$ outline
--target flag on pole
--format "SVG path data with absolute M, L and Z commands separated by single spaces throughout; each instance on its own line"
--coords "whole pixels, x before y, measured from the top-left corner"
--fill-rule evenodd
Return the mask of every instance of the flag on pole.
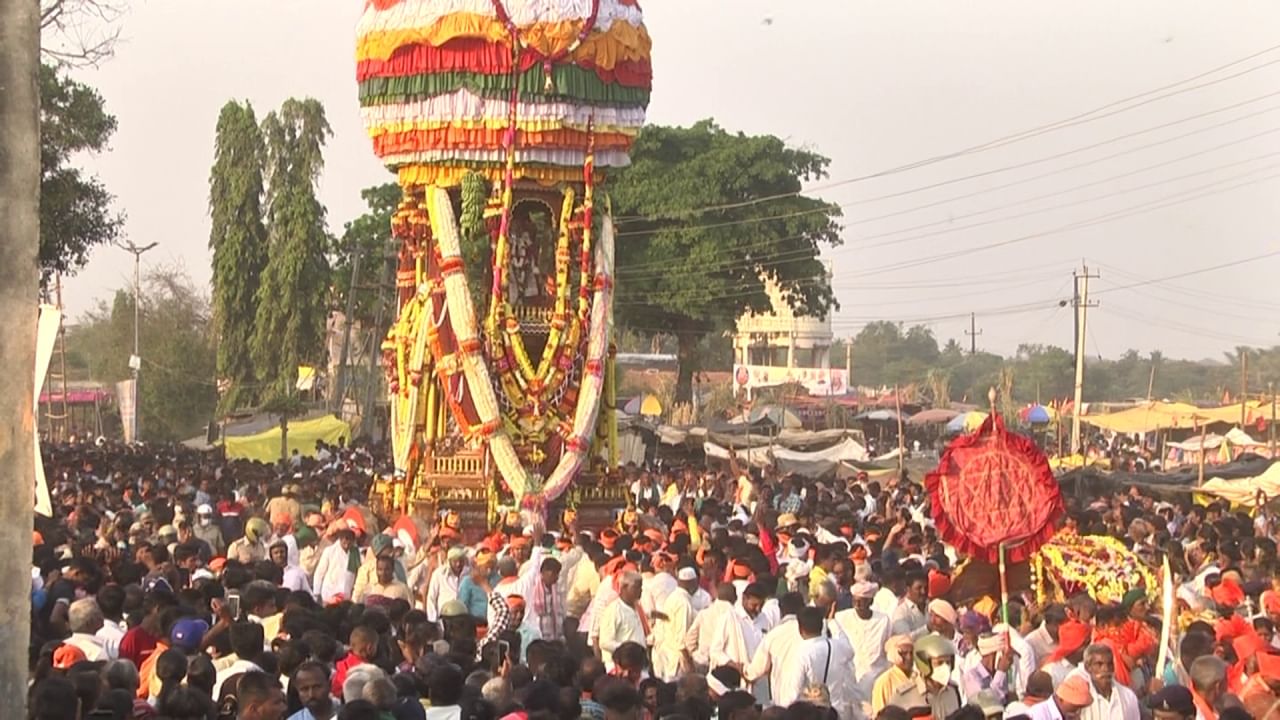
M 37 333 L 33 401 L 34 417 L 39 418 L 39 403 L 40 391 L 44 384 L 49 364 L 52 357 L 61 320 L 61 311 L 55 306 L 43 304 L 39 308 Z M 33 444 L 35 459 L 35 511 L 48 517 L 52 517 L 52 506 L 43 465 L 39 433 L 38 421 L 33 428 Z

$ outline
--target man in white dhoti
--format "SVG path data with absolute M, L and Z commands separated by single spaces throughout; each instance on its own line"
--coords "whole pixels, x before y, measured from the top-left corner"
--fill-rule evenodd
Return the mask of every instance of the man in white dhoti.
M 655 677 L 665 682 L 671 682 L 692 669 L 692 658 L 685 645 L 686 635 L 693 624 L 696 612 L 693 607 L 692 594 L 698 587 L 698 575 L 696 569 L 684 566 L 676 574 L 677 587 L 667 595 L 660 609 L 654 611 L 655 626 L 654 630 L 653 669 Z

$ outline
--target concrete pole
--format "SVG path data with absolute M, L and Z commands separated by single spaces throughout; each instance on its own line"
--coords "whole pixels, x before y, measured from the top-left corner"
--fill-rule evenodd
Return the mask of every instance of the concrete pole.
M 0 554 L 0 718 L 26 718 L 30 613 L 30 550 L 35 478 L 34 431 L 34 375 L 38 288 L 40 154 L 39 141 L 39 34 L 40 5 L 38 0 L 0 0 L 0 269 L 0 362 L 0 366 L 11 371 L 0 387 L 0 519 L 0 546 L 7 550 Z

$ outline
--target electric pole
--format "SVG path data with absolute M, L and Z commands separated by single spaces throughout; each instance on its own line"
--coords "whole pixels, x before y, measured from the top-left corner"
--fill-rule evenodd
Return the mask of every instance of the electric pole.
M 132 372 L 132 431 L 131 438 L 133 442 L 139 442 L 140 411 L 139 404 L 140 395 L 138 386 L 141 361 L 139 352 L 140 304 L 141 287 L 140 282 L 140 259 L 142 254 L 156 247 L 159 243 L 153 242 L 148 245 L 140 247 L 129 240 L 127 243 L 119 243 L 118 247 L 134 255 L 134 343 L 133 352 L 129 360 L 129 366 Z
M 360 254 L 357 250 L 353 255 L 351 278 L 344 313 L 344 326 L 339 363 L 336 369 L 336 388 L 329 398 L 328 407 L 332 412 L 336 399 L 337 414 L 340 419 L 343 414 L 347 375 L 347 365 L 349 357 L 350 336 L 360 269 Z
M 1247 422 L 1247 401 L 1248 379 L 1248 361 L 1249 349 L 1241 347 L 1240 351 L 1241 365 L 1241 384 L 1239 401 L 1241 405 L 1240 422 L 1240 426 L 1243 431 Z
M 35 366 L 40 268 L 38 264 L 40 171 L 39 78 L 40 3 L 30 0 L 0 0 L 0 143 L 0 269 L 0 362 L 0 366 L 11 372 L 0 386 L 0 519 L 0 544 L 8 550 L 0 555 L 0 717 L 19 718 L 27 717 L 30 623 L 30 554 L 36 466 L 35 439 Z
M 1096 301 L 1090 302 L 1088 296 L 1088 284 L 1090 279 L 1098 279 L 1099 275 L 1090 273 L 1087 265 L 1082 264 L 1082 271 L 1078 274 L 1073 271 L 1075 290 L 1072 304 L 1075 310 L 1076 323 L 1075 340 L 1076 363 L 1072 417 L 1071 452 L 1074 454 L 1083 452 L 1080 436 L 1085 363 L 1085 340 L 1087 329 L 1087 308 L 1097 306 Z
M 976 354 L 976 337 L 982 334 L 983 331 L 976 329 L 976 314 L 971 312 L 971 323 L 970 330 L 964 332 L 965 334 L 970 337 L 971 343 L 971 356 Z

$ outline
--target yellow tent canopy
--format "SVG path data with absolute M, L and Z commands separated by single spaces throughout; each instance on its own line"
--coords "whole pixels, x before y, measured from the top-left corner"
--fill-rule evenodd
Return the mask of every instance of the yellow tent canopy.
M 1268 500 L 1280 497 L 1280 463 L 1273 463 L 1261 474 L 1253 477 L 1228 480 L 1216 477 L 1206 481 L 1197 492 L 1228 500 L 1234 506 L 1250 508 L 1256 506 L 1260 490 Z
M 351 429 L 347 423 L 330 415 L 326 415 L 310 419 L 289 422 L 287 443 L 290 455 L 296 449 L 300 455 L 309 457 L 315 454 L 316 443 L 320 441 L 330 444 L 336 444 L 339 438 L 351 438 Z M 226 457 L 236 459 L 247 459 L 264 462 L 273 462 L 280 459 L 280 427 L 275 427 L 253 435 L 225 438 Z
M 1219 421 L 1213 414 L 1217 409 L 1206 410 L 1186 403 L 1171 403 L 1152 401 L 1120 412 L 1098 415 L 1088 415 L 1080 417 L 1082 421 L 1093 426 L 1120 433 L 1144 433 L 1164 429 L 1192 429 L 1200 425 Z M 1240 409 L 1236 406 L 1236 421 L 1238 421 Z

